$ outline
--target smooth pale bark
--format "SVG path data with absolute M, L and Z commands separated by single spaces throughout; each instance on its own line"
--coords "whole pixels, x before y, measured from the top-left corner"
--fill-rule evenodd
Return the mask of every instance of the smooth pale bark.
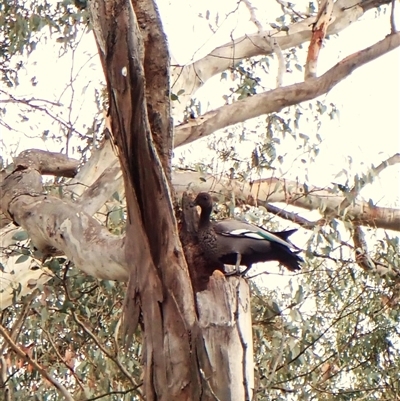
M 382 41 L 355 53 L 342 60 L 320 77 L 316 78 L 311 78 L 304 82 L 294 84 L 258 94 L 221 107 L 182 124 L 176 127 L 174 139 L 175 147 L 190 143 L 200 138 L 204 138 L 217 131 L 230 125 L 236 124 L 261 115 L 280 111 L 286 107 L 313 99 L 328 92 L 340 82 L 351 74 L 354 70 L 367 63 L 400 46 L 400 32 L 386 36 Z
M 91 150 L 91 156 L 87 162 L 83 164 L 78 173 L 68 184 L 66 191 L 70 192 L 72 197 L 75 199 L 79 198 L 87 189 L 90 186 L 99 178 L 106 168 L 111 167 L 116 164 L 119 166 L 115 148 L 112 145 L 112 140 L 108 139 L 103 141 L 99 148 Z M 122 182 L 122 177 L 119 178 Z
M 174 66 L 172 70 L 172 90 L 176 94 L 183 89 L 184 93 L 179 96 L 180 103 L 174 105 L 178 116 L 182 112 L 186 104 L 198 89 L 202 86 L 212 77 L 230 68 L 242 60 L 260 55 L 274 54 L 274 43 L 282 50 L 298 47 L 311 39 L 313 25 L 316 20 L 315 15 L 287 26 L 287 30 L 279 31 L 275 29 L 247 35 L 236 39 L 216 48 L 203 58 L 185 66 Z M 337 0 L 334 5 L 332 16 L 326 35 L 334 35 L 347 28 L 362 17 L 366 11 L 386 4 L 390 4 L 391 0 L 372 0 L 361 2 L 357 0 Z
M 242 182 L 222 176 L 203 175 L 199 172 L 174 172 L 173 177 L 174 187 L 178 193 L 189 190 L 194 193 L 211 191 L 228 197 L 232 194 L 254 205 L 261 205 L 266 206 L 271 203 L 283 203 L 308 210 L 319 210 L 322 218 L 313 224 L 320 225 L 322 221 L 337 217 L 346 217 L 356 223 L 366 225 L 398 231 L 400 227 L 400 209 L 376 207 L 367 202 L 360 201 L 353 198 L 351 193 L 346 196 L 334 189 L 321 188 L 290 180 L 280 179 L 274 177 L 250 182 Z M 346 206 L 342 206 L 344 201 Z
M 220 272 L 216 272 L 211 278 L 208 289 L 197 294 L 199 321 L 213 373 L 206 379 L 218 399 L 223 400 L 240 401 L 253 399 L 254 383 L 253 352 L 250 295 L 249 287 L 246 281 L 241 278 L 233 277 L 226 279 Z M 240 376 L 243 380 L 237 380 Z
M 26 230 L 34 245 L 45 256 L 60 255 L 64 254 L 85 272 L 101 279 L 113 279 L 126 281 L 128 277 L 127 272 L 127 265 L 123 254 L 124 246 L 124 237 L 111 234 L 108 229 L 86 213 L 78 209 L 71 201 L 63 200 L 51 195 L 43 195 L 44 191 L 42 185 L 40 172 L 31 168 L 27 168 L 15 172 L 6 179 L 2 187 L 2 210 L 7 213 L 15 222 Z

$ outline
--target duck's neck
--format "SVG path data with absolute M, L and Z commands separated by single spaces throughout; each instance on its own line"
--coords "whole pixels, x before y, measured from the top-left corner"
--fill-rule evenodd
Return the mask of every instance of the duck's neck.
M 203 207 L 201 210 L 199 222 L 199 227 L 203 228 L 207 227 L 211 225 L 210 218 L 211 213 L 212 211 L 212 207 Z

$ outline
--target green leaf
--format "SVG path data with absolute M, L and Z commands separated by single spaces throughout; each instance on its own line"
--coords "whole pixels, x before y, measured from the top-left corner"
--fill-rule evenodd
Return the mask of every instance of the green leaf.
M 45 264 L 54 272 L 58 272 L 60 269 L 60 264 L 57 258 L 53 258 L 47 263 Z
M 14 262 L 17 264 L 22 263 L 28 260 L 31 257 L 28 255 L 22 255 Z
M 12 237 L 13 240 L 19 241 L 23 241 L 27 239 L 28 239 L 28 233 L 24 230 L 23 230 L 16 232 Z
M 274 301 L 272 301 L 271 304 L 272 310 L 278 314 L 281 314 L 281 311 L 279 305 Z
M 306 141 L 310 140 L 309 139 L 309 136 L 308 136 L 304 134 L 300 133 L 299 136 L 301 138 L 305 140 Z
M 295 294 L 295 296 L 294 298 L 296 303 L 299 304 L 304 301 L 304 290 L 302 285 L 299 285 L 299 286 Z
M 291 309 L 289 313 L 290 315 L 290 316 L 294 322 L 301 322 L 302 320 L 301 315 L 297 309 Z

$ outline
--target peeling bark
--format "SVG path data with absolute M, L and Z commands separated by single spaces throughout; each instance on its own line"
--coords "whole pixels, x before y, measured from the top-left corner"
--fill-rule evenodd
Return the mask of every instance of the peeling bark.
M 317 65 L 319 53 L 321 49 L 330 23 L 331 23 L 334 4 L 334 0 L 325 0 L 319 4 L 319 9 L 318 14 L 312 28 L 312 35 L 309 46 L 305 68 L 305 80 L 317 76 Z
M 144 390 L 147 400 L 200 399 L 201 389 L 198 362 L 192 343 L 199 344 L 193 294 L 186 264 L 177 231 L 167 179 L 153 142 L 161 137 L 152 137 L 148 120 L 145 92 L 145 79 L 143 67 L 143 43 L 135 15 L 129 1 L 115 2 L 91 1 L 90 6 L 94 22 L 94 29 L 109 90 L 111 127 L 119 153 L 124 179 L 128 213 L 126 249 L 126 258 L 129 262 L 130 275 L 125 310 L 125 322 L 129 335 L 135 330 L 140 312 L 143 317 L 145 345 L 144 363 L 145 367 Z M 168 153 L 169 149 L 162 149 L 161 154 Z M 168 137 L 165 130 L 162 138 Z
M 243 278 L 233 277 L 227 279 L 220 272 L 216 272 L 211 278 L 207 290 L 197 294 L 197 300 L 199 320 L 213 372 L 212 376 L 205 378 L 218 400 L 247 401 L 253 400 L 254 379 L 252 330 L 249 286 Z M 243 380 L 234 380 L 241 377 Z
M 124 237 L 111 234 L 106 228 L 70 201 L 60 199 L 56 197 L 44 194 L 41 179 L 39 172 L 30 168 L 16 171 L 5 180 L 2 185 L 2 208 L 13 220 L 17 224 L 24 228 L 29 234 L 36 248 L 42 252 L 44 258 L 48 256 L 64 254 L 84 272 L 98 278 L 103 279 L 127 281 L 128 276 L 124 253 Z
M 170 180 L 173 133 L 172 119 L 170 115 L 170 76 L 169 72 L 170 64 L 170 59 L 166 37 L 162 27 L 162 23 L 155 3 L 147 0 L 132 0 L 133 6 L 143 38 L 145 50 L 144 63 L 144 68 L 146 83 L 146 96 L 147 112 L 149 116 L 150 127 L 157 151 L 166 175 Z

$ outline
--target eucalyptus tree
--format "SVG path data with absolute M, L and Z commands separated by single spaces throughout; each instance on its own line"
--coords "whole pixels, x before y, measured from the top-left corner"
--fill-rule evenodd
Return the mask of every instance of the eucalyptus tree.
M 267 30 L 259 20 L 254 5 L 242 2 L 257 31 L 218 46 L 202 58 L 185 65 L 171 65 L 167 42 L 156 4 L 149 0 L 93 1 L 77 3 L 3 3 L 2 73 L 10 88 L 17 85 L 21 59 L 17 52 L 31 52 L 47 36 L 43 28 L 47 25 L 66 51 L 74 51 L 79 32 L 87 25 L 92 29 L 105 80 L 104 99 L 99 88 L 94 102 L 105 107 L 103 131 L 96 122 L 83 136 L 69 120 L 56 119 L 65 132 L 64 154 L 31 149 L 20 153 L 2 173 L 1 209 L 4 215 L 2 232 L 5 258 L 2 281 L 2 390 L 10 400 L 36 395 L 44 399 L 137 399 L 160 400 L 341 399 L 395 399 L 398 395 L 399 356 L 399 239 L 390 232 L 399 228 L 400 209 L 379 207 L 359 199 L 360 191 L 385 169 L 400 162 L 398 153 L 356 176 L 352 187 L 334 185 L 324 188 L 264 174 L 260 179 L 249 181 L 246 168 L 271 172 L 282 156 L 276 156 L 277 130 L 294 133 L 300 117 L 298 108 L 290 119 L 280 112 L 328 92 L 358 68 L 400 46 L 400 34 L 395 31 L 394 12 L 388 20 L 387 37 L 339 61 L 320 77 L 316 71 L 324 37 L 337 34 L 368 12 L 392 1 L 324 1 L 318 9 L 298 10 L 291 4 L 278 1 L 283 15 Z M 225 277 L 209 267 L 196 242 L 196 217 L 186 192 L 212 191 L 223 201 L 229 199 L 230 207 L 219 212 L 242 210 L 246 217 L 262 224 L 273 214 L 311 231 L 305 252 L 306 263 L 300 277 L 283 292 L 262 290 L 252 283 L 242 277 Z M 217 173 L 206 168 L 182 170 L 172 165 L 173 150 L 228 127 L 267 114 L 266 132 L 246 163 L 239 165 L 227 147 L 213 148 L 232 164 L 230 172 Z M 225 80 L 229 72 L 240 82 L 225 98 L 226 104 L 202 114 L 195 97 L 197 90 L 218 74 Z M 260 77 L 273 54 L 279 60 L 275 89 L 263 91 Z M 283 87 L 286 53 L 304 73 L 302 81 Z M 34 100 L 17 98 L 10 91 L 1 90 L 7 102 L 54 116 L 47 107 L 38 106 Z M 80 161 L 69 157 L 71 137 L 79 136 L 88 151 Z M 303 210 L 319 210 L 321 216 L 314 222 L 276 205 L 283 202 Z M 365 227 L 389 230 L 383 235 L 366 240 Z M 310 42 L 303 62 L 296 60 L 295 49 Z M 56 177 L 50 185 L 43 181 L 43 174 Z M 307 148 L 311 138 L 297 133 Z M 317 99 L 318 111 L 323 113 L 327 107 Z M 174 105 L 175 126 L 171 117 L 171 101 Z M 349 238 L 343 241 L 341 233 L 347 232 Z

